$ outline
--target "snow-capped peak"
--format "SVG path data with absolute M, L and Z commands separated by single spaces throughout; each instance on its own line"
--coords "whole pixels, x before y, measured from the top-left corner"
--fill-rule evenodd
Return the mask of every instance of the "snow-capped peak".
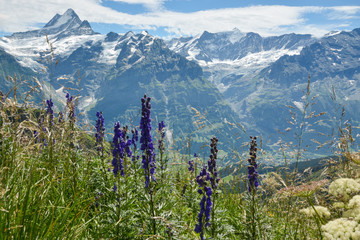
M 76 23 L 74 24 L 80 26 L 81 22 L 81 21 L 78 16 L 72 9 L 68 9 L 63 15 L 56 14 L 44 27 L 44 29 L 57 28 L 63 26 L 61 25 L 70 24 L 72 22 Z
M 324 37 L 328 37 L 340 34 L 342 32 L 340 31 L 332 31 L 324 35 Z
M 148 32 L 144 30 L 141 32 L 141 35 L 147 36 L 148 34 Z
M 239 41 L 244 37 L 246 36 L 246 33 L 241 32 L 239 29 L 235 28 L 231 31 L 229 38 L 229 41 L 233 44 Z
M 14 38 L 21 39 L 37 37 L 43 37 L 47 34 L 48 35 L 56 35 L 59 37 L 63 37 L 71 35 L 90 35 L 95 34 L 90 25 L 87 21 L 81 21 L 76 13 L 72 9 L 68 9 L 63 15 L 56 14 L 42 29 L 24 32 L 15 33 L 10 37 Z

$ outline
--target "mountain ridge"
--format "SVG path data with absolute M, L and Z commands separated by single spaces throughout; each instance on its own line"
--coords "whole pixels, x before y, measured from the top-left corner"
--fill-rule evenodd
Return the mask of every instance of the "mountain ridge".
M 356 107 L 359 102 L 359 50 L 360 32 L 358 28 L 350 32 L 333 32 L 320 39 L 316 39 L 307 34 L 287 34 L 265 38 L 256 33 L 244 33 L 237 29 L 231 31 L 216 33 L 205 32 L 199 36 L 173 39 L 166 41 L 153 36 L 145 31 L 136 34 L 132 31 L 122 34 L 111 32 L 105 35 L 95 34 L 87 20 L 81 21 L 74 11 L 69 10 L 62 15 L 55 15 L 42 29 L 0 38 L 0 48 L 13 58 L 23 68 L 36 72 L 42 83 L 47 86 L 45 96 L 51 96 L 64 105 L 64 89 L 78 89 L 68 91 L 74 95 L 80 94 L 79 109 L 86 112 L 90 120 L 94 120 L 95 112 L 101 110 L 109 123 L 106 128 L 111 129 L 111 122 L 121 119 L 122 123 L 132 124 L 125 116 L 136 116 L 140 99 L 144 93 L 153 96 L 154 118 L 159 121 L 166 120 L 170 129 L 174 130 L 173 136 L 194 136 L 198 148 L 210 136 L 220 132 L 224 133 L 225 145 L 237 145 L 236 139 L 230 136 L 235 133 L 227 126 L 229 122 L 239 123 L 248 130 L 242 136 L 250 134 L 266 136 L 272 149 L 276 148 L 277 133 L 288 127 L 289 110 L 284 106 L 289 105 L 301 111 L 303 91 L 306 89 L 308 76 L 311 75 L 311 85 L 312 93 L 319 93 L 318 103 L 313 109 L 319 111 L 332 106 L 329 91 L 332 84 L 336 87 L 339 104 L 344 104 L 348 117 L 354 119 L 353 123 L 358 124 L 359 115 Z M 197 119 L 192 107 L 205 114 L 213 127 L 199 130 L 193 123 Z M 323 126 L 315 130 L 330 131 L 332 123 L 326 122 L 326 127 Z M 49 43 L 45 38 L 45 29 L 53 31 L 48 35 Z M 336 112 L 330 109 L 329 118 L 335 117 Z M 53 72 L 43 73 L 42 69 L 52 69 Z M 310 145 L 310 137 L 306 137 L 306 143 Z

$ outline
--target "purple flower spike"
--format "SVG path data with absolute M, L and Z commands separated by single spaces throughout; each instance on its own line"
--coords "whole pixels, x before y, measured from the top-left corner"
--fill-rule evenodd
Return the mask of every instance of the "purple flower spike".
M 67 102 L 67 106 L 69 110 L 69 112 L 68 116 L 70 120 L 70 122 L 74 123 L 75 121 L 75 104 L 73 100 L 74 100 L 72 95 L 71 97 L 69 93 L 67 93 L 66 96 Z
M 217 177 L 217 170 L 216 163 L 218 150 L 217 147 L 218 139 L 215 137 L 214 136 L 211 140 L 211 144 L 210 145 L 211 149 L 211 153 L 210 158 L 208 162 L 208 170 L 211 176 L 210 178 L 211 186 L 214 191 L 217 189 L 217 183 L 218 183 L 220 179 L 218 178 Z
M 126 144 L 124 138 L 124 134 L 121 128 L 120 129 L 120 124 L 118 121 L 114 126 L 114 132 L 113 143 L 114 147 L 113 152 L 113 161 L 112 159 L 113 170 L 114 176 L 117 176 L 118 172 L 120 171 L 121 176 L 124 176 L 124 172 L 123 161 L 125 154 L 125 148 Z
M 53 102 L 51 98 L 48 100 L 46 100 L 47 106 L 47 112 L 49 115 L 49 122 L 52 126 L 53 122 L 53 117 L 54 119 L 53 112 Z
M 253 189 L 255 191 L 256 189 L 259 185 L 258 180 L 258 176 L 256 159 L 257 148 L 256 137 L 249 137 L 251 138 L 250 147 L 250 157 L 248 160 L 249 164 L 248 168 L 249 190 L 250 193 Z
M 193 171 L 194 173 L 194 162 L 195 161 L 191 160 L 189 161 L 188 162 L 189 166 L 188 171 L 192 173 Z
M 58 121 L 60 124 L 63 120 L 63 114 L 64 113 L 60 112 L 58 114 Z
M 155 164 L 155 159 L 154 146 L 152 141 L 151 132 L 151 106 L 150 102 L 151 98 L 145 95 L 141 100 L 142 104 L 142 109 L 140 125 L 141 133 L 140 143 L 141 145 L 141 149 L 143 152 L 142 161 L 143 167 L 145 174 L 145 187 L 148 188 L 151 180 L 156 182 L 154 175 L 156 167 Z
M 198 222 L 195 227 L 195 231 L 196 233 L 200 233 L 200 238 L 204 240 L 204 227 L 210 226 L 210 222 L 212 204 L 211 200 L 212 190 L 210 187 L 207 187 L 208 182 L 210 179 L 209 174 L 206 169 L 206 166 L 204 166 L 200 173 L 196 178 L 196 180 L 200 188 L 198 191 L 198 193 L 203 195 L 199 205 L 200 205 L 200 211 L 198 215 Z M 205 226 L 203 226 L 204 221 L 205 222 Z M 204 213 L 205 215 L 205 220 L 204 217 Z
M 132 136 L 131 143 L 132 143 L 134 147 L 134 151 L 138 150 L 137 149 L 138 133 L 138 131 L 135 127 L 134 130 L 130 131 L 132 132 Z
M 95 135 L 96 141 L 95 146 L 98 152 L 101 152 L 102 150 L 102 143 L 104 139 L 105 130 L 104 123 L 104 119 L 102 113 L 103 112 L 97 112 L 96 115 L 98 119 L 97 118 L 96 125 L 96 131 Z
M 165 150 L 164 145 L 165 132 L 165 125 L 163 121 L 161 121 L 158 125 L 158 130 L 160 135 L 160 139 L 158 141 L 158 147 L 160 151 L 164 151 Z

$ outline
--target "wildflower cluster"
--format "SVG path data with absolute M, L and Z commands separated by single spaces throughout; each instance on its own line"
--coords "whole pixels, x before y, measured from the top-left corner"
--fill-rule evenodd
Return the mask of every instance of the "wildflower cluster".
M 196 233 L 200 233 L 200 238 L 203 240 L 204 238 L 204 227 L 206 227 L 210 225 L 210 219 L 212 203 L 211 200 L 212 190 L 211 188 L 207 186 L 207 184 L 210 180 L 210 175 L 207 171 L 205 166 L 204 166 L 200 173 L 196 178 L 196 180 L 200 188 L 197 192 L 202 195 L 202 198 L 199 205 L 200 205 L 200 211 L 198 215 L 198 222 L 195 227 L 195 231 Z
M 251 138 L 250 147 L 250 157 L 248 160 L 249 164 L 248 169 L 249 188 L 249 192 L 256 190 L 259 184 L 258 181 L 258 176 L 256 159 L 257 148 L 256 137 L 249 137 Z
M 145 172 L 145 188 L 149 188 L 150 178 L 156 183 L 156 180 L 154 175 L 156 166 L 155 165 L 155 157 L 154 148 L 151 135 L 151 106 L 150 102 L 151 98 L 145 95 L 141 100 L 142 104 L 142 109 L 140 125 L 141 133 L 140 143 L 141 145 L 141 150 L 143 151 L 142 160 L 143 168 Z

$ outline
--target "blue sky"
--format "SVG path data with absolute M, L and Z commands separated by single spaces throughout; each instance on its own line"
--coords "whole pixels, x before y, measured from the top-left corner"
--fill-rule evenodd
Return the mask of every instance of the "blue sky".
M 62 14 L 69 8 L 73 8 L 82 20 L 88 20 L 95 31 L 105 34 L 111 31 L 122 33 L 129 31 L 139 32 L 145 30 L 156 36 L 167 38 L 200 34 L 206 30 L 210 32 L 228 31 L 237 28 L 244 32 L 256 32 L 264 36 L 278 35 L 292 32 L 299 33 L 309 33 L 319 37 L 333 30 L 351 30 L 360 26 L 360 0 L 243 0 L 61 0 L 13 0 L 9 1 L 1 0 L 0 5 L 0 36 L 8 35 L 14 32 L 25 31 L 42 27 L 57 13 Z

